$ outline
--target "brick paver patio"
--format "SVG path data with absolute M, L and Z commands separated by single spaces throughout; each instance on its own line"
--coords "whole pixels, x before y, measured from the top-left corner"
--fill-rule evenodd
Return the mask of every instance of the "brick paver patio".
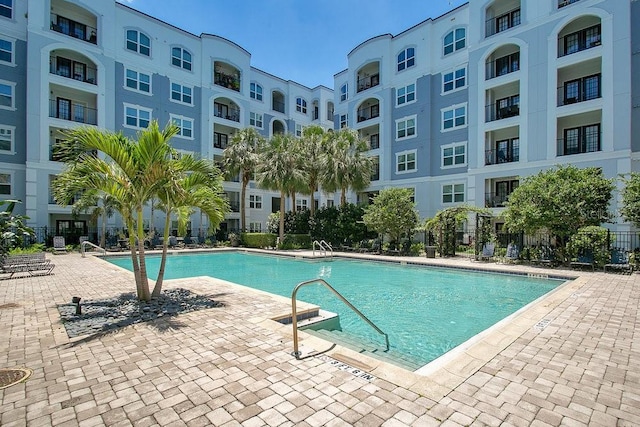
M 640 425 L 640 338 L 638 330 L 640 275 L 564 272 L 580 277 L 535 305 L 530 314 L 518 317 L 501 329 L 419 375 L 392 366 L 363 359 L 362 366 L 370 366 L 375 379 L 368 381 L 314 356 L 300 361 L 292 357 L 291 329 L 268 320 L 291 309 L 287 300 L 207 277 L 167 281 L 165 287 L 182 287 L 214 297 L 222 306 L 70 340 L 60 322 L 57 304 L 66 304 L 76 295 L 86 300 L 111 297 L 134 290 L 132 275 L 95 257 L 72 254 L 54 256 L 54 275 L 0 280 L 0 368 L 25 367 L 34 371 L 28 381 L 0 390 L 0 426 L 44 425 L 79 426 L 170 426 L 304 426 L 553 425 Z M 463 266 L 486 266 L 460 258 L 442 261 Z M 304 345 L 314 347 L 318 339 L 302 336 Z M 340 349 L 334 356 L 349 355 L 357 363 L 358 355 Z M 545 328 L 533 326 L 537 320 L 545 322 Z M 517 270 L 519 266 L 489 266 Z

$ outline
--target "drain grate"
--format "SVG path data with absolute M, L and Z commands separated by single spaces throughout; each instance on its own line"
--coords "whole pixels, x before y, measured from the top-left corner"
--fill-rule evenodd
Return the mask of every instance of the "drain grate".
M 31 376 L 32 372 L 30 369 L 24 368 L 12 368 L 8 369 L 0 369 L 0 390 L 19 383 L 25 380 Z

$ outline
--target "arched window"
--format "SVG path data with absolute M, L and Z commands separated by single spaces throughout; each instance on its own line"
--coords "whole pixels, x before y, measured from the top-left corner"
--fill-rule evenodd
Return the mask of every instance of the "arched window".
M 185 49 L 178 47 L 173 47 L 171 57 L 172 55 L 172 65 L 191 71 L 192 69 L 192 55 Z
M 150 38 L 145 34 L 136 30 L 127 30 L 126 37 L 126 47 L 127 49 L 141 54 L 146 56 L 150 56 Z
M 459 50 L 465 48 L 466 44 L 466 32 L 465 28 L 458 28 L 446 34 L 444 38 L 444 56 Z
M 300 97 L 299 96 L 296 100 L 296 111 L 300 112 L 304 114 L 307 114 L 307 101 Z
M 397 71 L 401 71 L 405 69 L 409 68 L 415 65 L 415 50 L 412 46 L 404 50 L 398 54 L 397 59 Z
M 261 101 L 263 100 L 263 87 L 256 83 L 250 83 L 250 96 L 251 98 L 256 100 Z

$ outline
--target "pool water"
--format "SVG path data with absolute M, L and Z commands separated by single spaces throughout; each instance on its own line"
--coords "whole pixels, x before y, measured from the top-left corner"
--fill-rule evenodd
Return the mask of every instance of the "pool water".
M 428 363 L 560 285 L 562 280 L 536 278 L 519 275 L 497 274 L 455 269 L 400 265 L 395 263 L 343 259 L 323 260 L 308 260 L 234 252 L 218 253 L 184 254 L 167 257 L 165 279 L 171 279 L 200 276 L 211 276 L 290 298 L 294 288 L 298 283 L 316 278 L 323 278 L 389 336 L 390 350 L 384 354 L 384 359 L 396 357 L 400 365 L 416 369 Z M 384 351 L 384 339 L 325 288 L 320 285 L 310 285 L 299 290 L 298 299 L 339 314 L 341 329 L 339 340 L 366 342 Z M 148 277 L 155 278 L 159 269 L 160 256 L 147 256 Z M 107 258 L 111 263 L 131 270 L 131 259 L 127 257 Z

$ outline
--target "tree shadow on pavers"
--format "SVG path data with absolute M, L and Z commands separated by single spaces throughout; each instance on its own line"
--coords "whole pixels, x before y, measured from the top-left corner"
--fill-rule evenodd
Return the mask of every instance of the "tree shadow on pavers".
M 225 307 L 224 303 L 215 299 L 227 295 L 223 293 L 204 295 L 194 293 L 186 289 L 178 288 L 163 291 L 160 297 L 149 302 L 139 301 L 134 293 L 124 293 L 116 297 L 107 299 L 80 301 L 80 307 L 78 315 L 78 304 L 74 303 L 61 304 L 57 306 L 63 324 L 69 338 L 84 336 L 81 340 L 74 341 L 69 345 L 76 345 L 83 342 L 91 341 L 116 332 L 120 328 L 143 322 L 153 322 L 155 329 L 161 332 L 177 329 L 187 325 L 172 318 L 180 314 L 205 309 Z

